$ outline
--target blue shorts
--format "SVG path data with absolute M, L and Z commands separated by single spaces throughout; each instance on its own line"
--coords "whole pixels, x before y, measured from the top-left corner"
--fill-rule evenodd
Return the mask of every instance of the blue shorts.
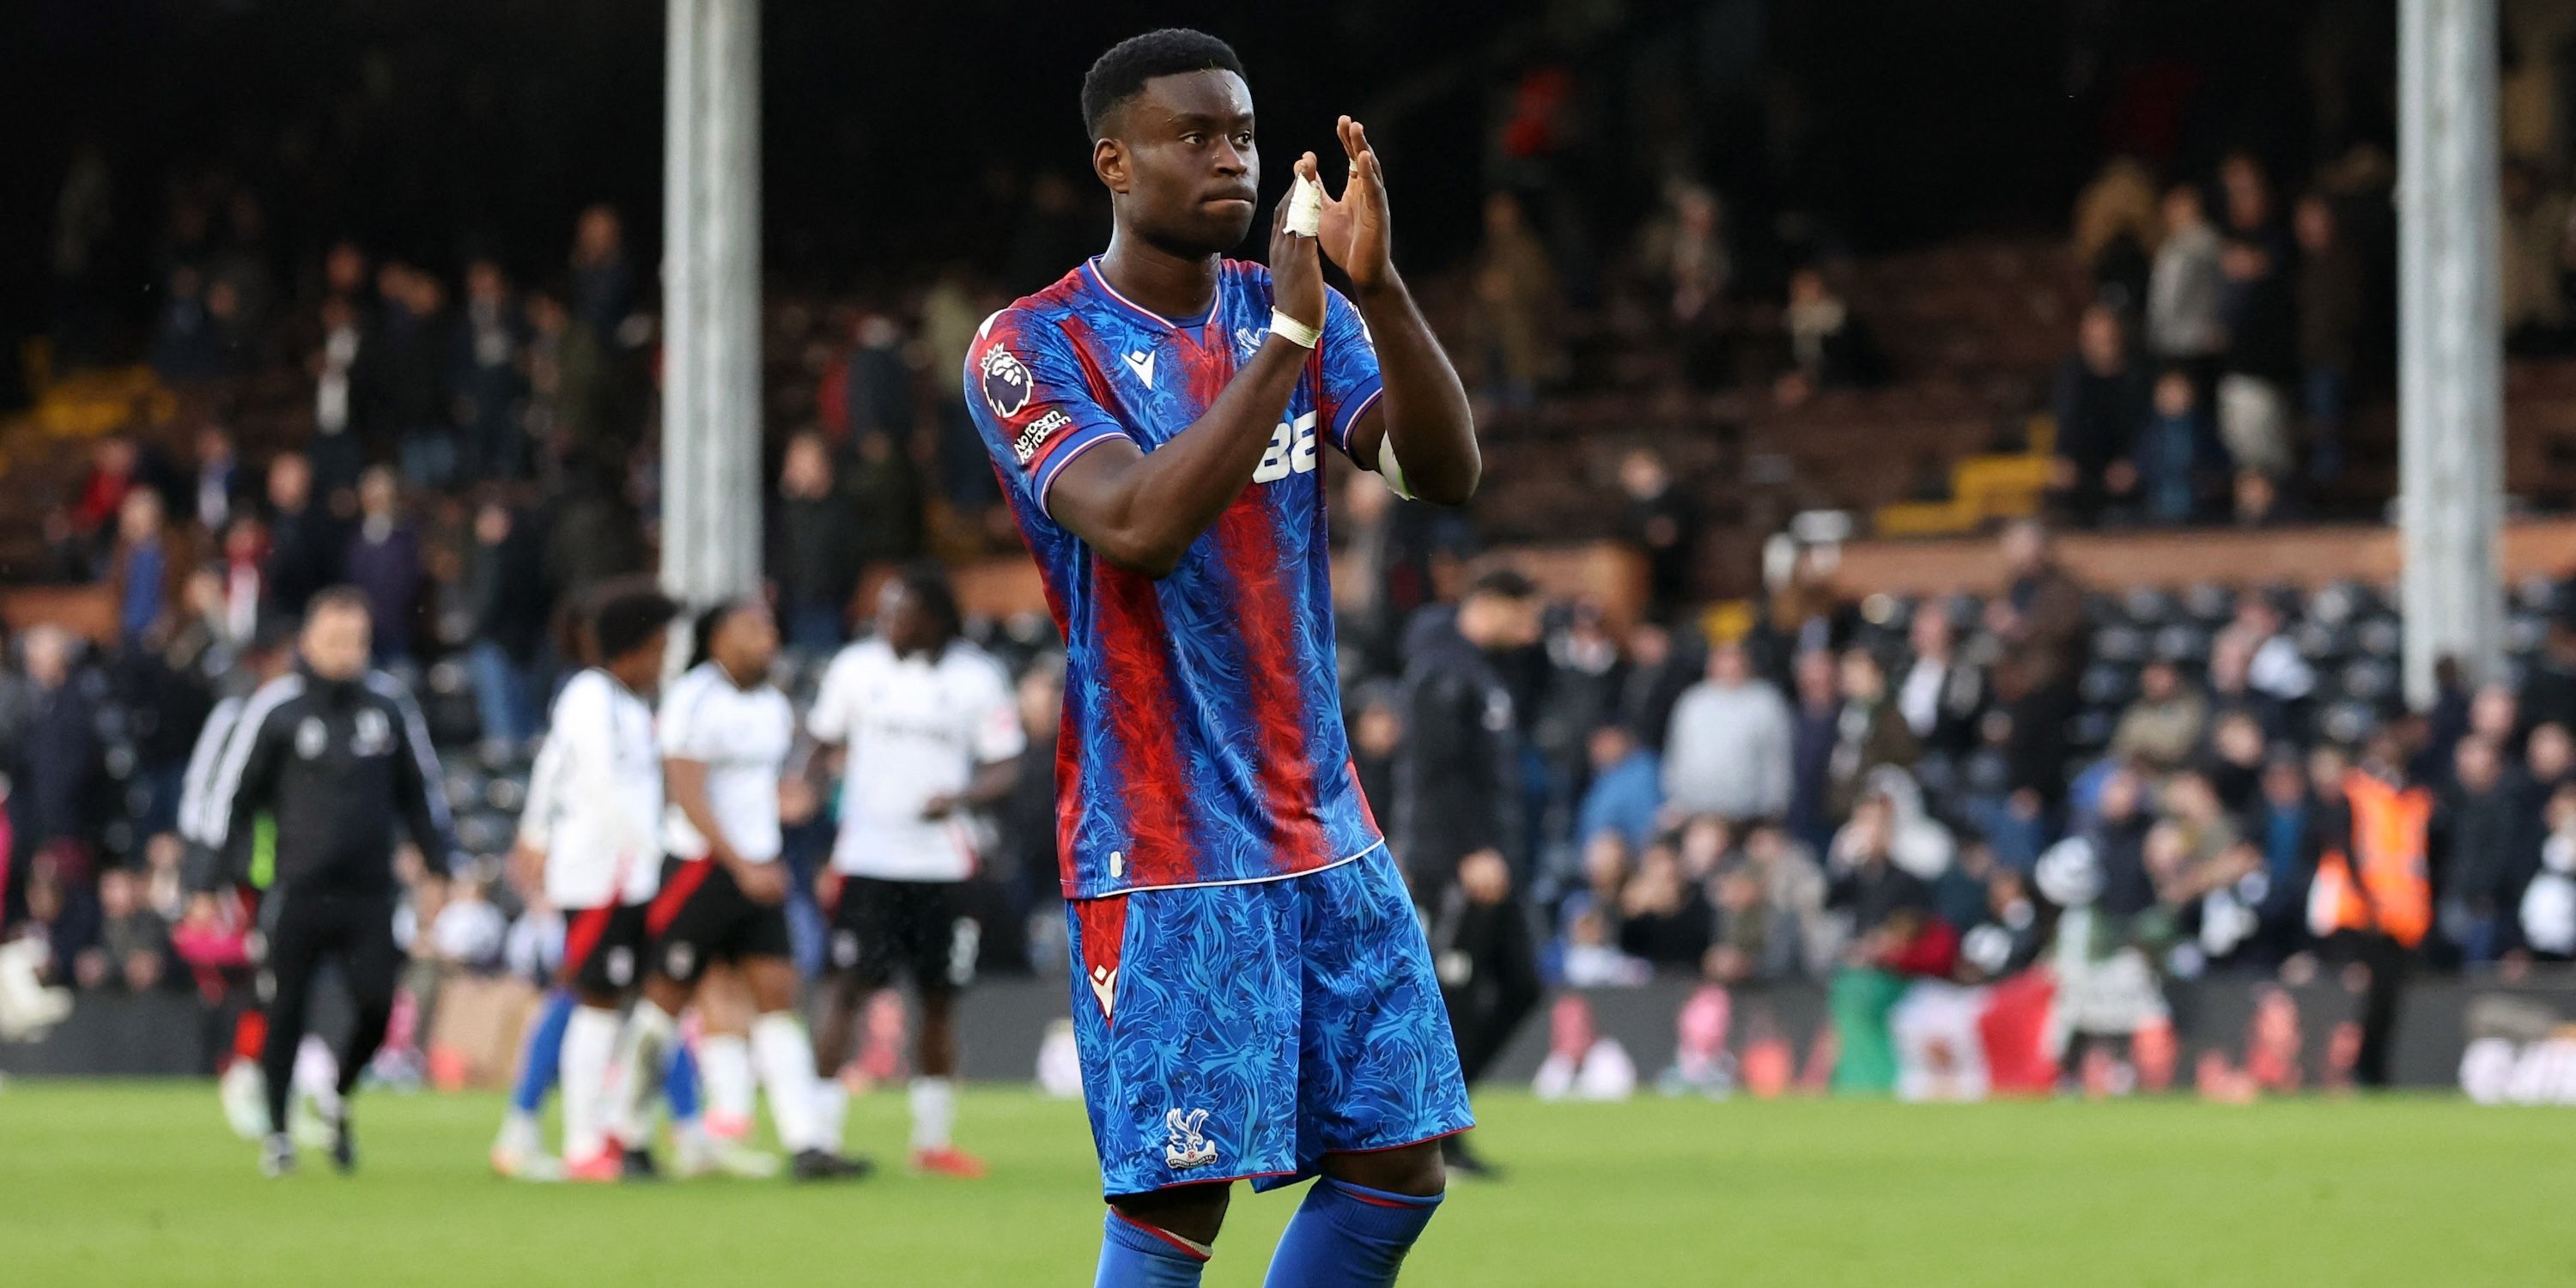
M 1075 1032 L 1105 1195 L 1114 1197 L 1179 1185 L 1246 1179 L 1267 1190 L 1314 1175 L 1326 1154 L 1385 1150 L 1434 1139 L 1472 1127 L 1465 1084 L 1424 933 L 1390 855 L 1381 847 L 1360 859 L 1304 875 L 1251 884 L 1150 890 L 1069 903 Z

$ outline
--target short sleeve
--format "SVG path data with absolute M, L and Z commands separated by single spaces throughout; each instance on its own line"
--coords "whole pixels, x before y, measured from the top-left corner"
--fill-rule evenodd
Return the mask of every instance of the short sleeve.
M 827 744 L 843 744 L 849 737 L 856 694 L 858 653 L 855 647 L 839 653 L 828 668 L 806 722 L 808 733 L 817 741 Z
M 977 710 L 974 717 L 973 741 L 977 763 L 991 764 L 1016 758 L 1026 749 L 1026 736 L 1021 724 L 1014 694 L 999 666 L 979 667 Z
M 1321 378 L 1320 408 L 1334 444 L 1347 456 L 1351 453 L 1353 425 L 1378 400 L 1382 392 L 1381 372 L 1372 337 L 1354 305 L 1341 292 L 1328 288 L 1327 309 L 1320 354 Z M 1361 462 L 1363 466 L 1374 468 L 1375 462 Z
M 1012 307 L 988 319 L 969 350 L 964 374 L 965 400 L 993 461 L 1018 497 L 1049 518 L 1047 495 L 1055 479 L 1077 457 L 1124 431 L 1117 420 L 1097 400 L 1070 338 L 1052 321 L 1024 309 Z
M 702 676 L 683 679 L 665 699 L 658 717 L 657 731 L 665 759 L 711 761 L 717 757 L 714 745 L 717 721 L 710 718 L 709 708 L 715 695 L 715 687 Z

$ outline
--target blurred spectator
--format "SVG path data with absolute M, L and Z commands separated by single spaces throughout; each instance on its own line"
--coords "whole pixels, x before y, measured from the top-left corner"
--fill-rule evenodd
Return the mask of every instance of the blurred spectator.
M 624 246 L 621 218 L 614 209 L 603 204 L 586 208 L 578 218 L 570 265 L 573 278 L 569 305 L 574 319 L 585 326 L 604 347 L 617 344 L 619 328 L 634 310 L 637 288 Z
M 2125 307 L 2134 308 L 2144 290 L 2148 274 L 2147 251 L 2157 243 L 2159 232 L 2154 173 L 2136 156 L 2122 155 L 2112 158 L 2078 196 L 2074 216 L 2073 250 L 2077 260 L 2091 275 L 2098 288 L 2114 292 Z
M 2576 959 L 2576 785 L 2562 785 L 2549 797 L 2545 819 L 2548 832 L 2539 850 L 2539 869 L 2525 889 L 2519 904 L 2517 921 L 2521 942 L 2532 959 L 2563 962 Z
M 1056 822 L 1056 763 L 1063 697 L 1063 662 L 1060 654 L 1041 655 L 1021 676 L 1016 687 L 1018 711 L 1027 744 L 1012 790 L 997 813 L 1003 839 L 1002 851 L 1014 860 L 1020 904 L 1033 931 L 1030 937 L 1032 964 L 1062 960 L 1061 954 L 1041 954 L 1040 945 L 1061 947 L 1064 932 L 1059 879 Z M 1373 793 L 1367 797 L 1381 817 L 1391 816 L 1389 802 Z M 1366 736 L 1355 739 L 1355 751 L 1370 741 Z
M 2221 264 L 2227 283 L 2223 315 L 2228 340 L 2217 397 L 2219 433 L 2236 464 L 2277 480 L 2288 472 L 2291 457 L 2285 391 L 2298 372 L 2294 304 L 2288 269 L 2293 249 L 2278 224 L 2268 180 L 2253 157 L 2238 152 L 2221 164 L 2221 181 L 2226 194 L 2226 242 Z
M 456 331 L 448 382 L 461 435 L 461 476 L 475 480 L 510 480 L 525 476 L 525 434 L 519 415 L 528 389 L 522 354 L 528 339 L 528 325 L 499 266 L 488 258 L 477 258 L 466 269 L 464 310 Z
M 2259 806 L 2259 796 L 2267 753 L 2266 736 L 2258 720 L 2250 713 L 2242 710 L 2225 713 L 2212 724 L 2208 753 L 2197 766 L 2229 814 L 2248 818 Z
M 806 432 L 789 441 L 782 464 L 771 567 L 781 597 L 786 641 L 791 647 L 825 653 L 837 650 L 846 637 L 847 616 L 859 575 L 859 519 L 849 497 L 835 486 L 829 452 L 820 435 Z
M 1630 876 L 1620 895 L 1618 944 L 1622 952 L 1658 967 L 1696 967 L 1709 950 L 1713 914 L 1700 889 L 1685 878 L 1675 846 L 1660 839 L 1641 852 L 1635 873 Z
M 2047 529 L 2035 520 L 2016 520 L 2004 528 L 2000 543 L 2007 579 L 2004 595 L 1988 603 L 1987 624 L 2002 645 L 2006 658 L 2020 664 L 2024 683 L 2035 690 L 2070 684 L 2081 672 L 2090 652 L 2089 631 L 2084 613 L 2084 586 L 2055 561 Z
M 220 282 L 209 288 L 196 268 L 182 265 L 171 272 L 150 350 L 150 364 L 161 378 L 176 385 L 204 381 L 226 374 L 234 359 L 241 339 L 233 324 L 237 322 L 238 294 L 229 284 Z M 223 313 L 231 316 L 219 316 L 215 304 L 218 297 L 224 302 Z
M 2483 735 L 2462 739 L 2455 753 L 2454 782 L 2432 824 L 2432 858 L 2440 879 L 2438 915 L 2442 936 L 2464 966 L 2492 965 L 2513 943 L 2513 915 L 2536 866 L 2537 844 L 2521 783 L 2510 775 L 2498 746 Z
M 1793 728 L 1791 712 L 1778 690 L 1754 675 L 1743 645 L 1729 642 L 1710 651 L 1707 678 L 1684 692 L 1672 711 L 1663 769 L 1665 795 L 1672 809 L 1684 814 L 1709 813 L 1735 820 L 1774 819 L 1784 816 L 1790 806 Z
M 592 453 L 576 452 L 567 463 L 567 486 L 554 502 L 547 530 L 545 561 L 548 583 L 561 599 L 571 599 L 607 580 L 638 571 L 646 565 L 638 515 L 623 486 L 617 463 Z
M 309 445 L 313 468 L 325 493 L 354 485 L 367 455 L 355 432 L 356 378 L 362 355 L 371 360 L 356 305 L 348 295 L 334 292 L 320 303 L 321 343 L 308 359 L 308 369 L 314 380 L 314 433 Z M 334 251 L 333 265 L 344 265 L 339 252 Z
M 968 412 L 963 385 L 963 366 L 978 329 L 992 309 L 978 299 L 963 270 L 952 268 L 941 273 L 925 292 L 920 306 L 919 343 L 926 356 L 925 368 L 937 434 L 935 455 L 941 494 L 951 508 L 966 515 L 982 514 L 999 505 L 1001 498 L 988 454 Z
M 130 647 L 179 602 L 179 588 L 192 564 L 167 529 L 160 495 L 150 487 L 129 490 L 120 508 L 116 546 L 108 578 L 118 606 L 119 640 Z
M 403 479 L 414 487 L 440 488 L 456 477 L 457 448 L 453 414 L 445 393 L 452 350 L 448 320 L 443 314 L 445 291 L 434 275 L 391 261 L 378 270 L 381 301 L 373 332 L 363 350 L 362 395 L 372 389 L 372 411 L 358 420 L 372 459 L 398 458 Z
M 421 548 L 415 531 L 399 517 L 396 479 L 390 469 L 380 466 L 372 468 L 359 481 L 360 521 L 351 536 L 344 560 L 345 580 L 365 594 L 371 614 L 374 659 L 378 665 L 411 661 L 414 620 L 424 577 Z
M 851 555 L 863 569 L 869 565 L 902 563 L 919 557 L 923 552 L 924 502 L 922 479 L 913 461 L 892 436 L 880 434 L 860 438 L 855 461 L 849 469 L 844 488 L 855 514 L 857 539 Z
M 2221 313 L 2226 282 L 2221 264 L 2224 243 L 2206 216 L 2202 191 L 2188 182 L 2171 187 L 2163 201 L 2164 234 L 2153 261 L 2145 313 L 2148 344 L 2157 360 L 2182 366 L 2194 376 L 2196 394 L 2205 392 L 2215 377 L 2215 365 L 2227 338 Z
M 858 318 L 852 334 L 853 346 L 846 356 L 844 400 L 851 446 L 864 450 L 871 438 L 886 437 L 898 452 L 909 450 L 917 405 L 912 370 L 906 357 L 904 329 L 896 319 L 880 311 L 866 311 Z
M 1917 607 L 1909 624 L 1910 660 L 1898 689 L 1896 705 L 1917 741 L 1927 753 L 1956 756 L 1972 748 L 1976 735 L 1976 724 L 1986 702 L 1986 683 L 1982 668 L 1958 656 L 1952 620 L 1942 603 L 1928 602 Z
M 242 500 L 246 484 L 231 434 L 217 423 L 202 424 L 195 436 L 195 472 L 188 491 L 194 517 L 203 532 L 211 534 L 222 531 Z
M 1619 479 L 1628 502 L 1624 525 L 1627 538 L 1645 552 L 1648 578 L 1648 615 L 1656 621 L 1671 621 L 1692 596 L 1692 577 L 1697 564 L 1702 525 L 1697 507 L 1676 484 L 1662 455 L 1650 448 L 1634 448 L 1622 457 Z
M 2310 195 L 2295 207 L 2294 232 L 2300 258 L 2297 288 L 2298 356 L 2302 371 L 2302 409 L 2308 422 L 2312 452 L 2310 475 L 2321 483 L 2340 473 L 2345 430 L 2366 302 L 2364 269 L 2358 253 L 2341 235 L 2333 205 L 2322 195 Z
M 2182 680 L 2176 664 L 2159 658 L 2140 670 L 2138 696 L 2121 715 L 2109 746 L 2111 756 L 2140 763 L 2158 776 L 2182 768 L 2199 750 L 2208 715 L 2206 702 Z
M 1792 366 L 1775 384 L 1775 395 L 1782 406 L 1798 406 L 1820 391 L 1858 388 L 1873 384 L 1879 376 L 1879 359 L 1872 339 L 1845 299 L 1835 292 L 1820 269 L 1807 266 L 1792 273 L 1783 321 L 1788 338 Z
M 1725 206 L 1719 197 L 1702 185 L 1676 181 L 1666 186 L 1667 214 L 1649 226 L 1641 253 L 1648 272 L 1662 283 L 1671 319 L 1686 326 L 1698 322 L 1725 296 L 1734 274 L 1725 234 Z
M 1603 724 L 1591 732 L 1588 747 L 1592 777 L 1578 811 L 1574 839 L 1579 846 L 1589 846 L 1604 833 L 1617 835 L 1632 849 L 1641 849 L 1653 835 L 1662 806 L 1661 761 L 1654 751 L 1641 745 L 1632 731 L 1620 724 Z
M 2137 493 L 2136 439 L 2149 407 L 2148 380 L 2130 350 L 2119 316 L 2105 304 L 2088 308 L 2080 321 L 2077 350 L 2066 359 L 2058 374 L 2052 402 L 2057 426 L 2052 488 L 2072 519 L 2083 527 L 2098 524 L 2109 507 L 2131 505 Z
M 8 799 L 17 851 L 21 859 L 66 846 L 84 855 L 90 850 L 93 794 L 100 758 L 95 710 L 84 674 L 78 667 L 78 641 L 62 627 L 42 623 L 25 631 L 20 643 L 29 696 L 28 721 L 15 749 Z
M 2314 671 L 2284 627 L 2280 612 L 2265 594 L 2251 593 L 2241 596 L 2236 620 L 2221 634 L 2236 636 L 2237 646 L 2248 646 L 2245 682 L 2252 694 L 2275 705 L 2280 723 L 2267 719 L 2267 727 L 2297 729 L 2306 702 L 2315 687 Z
M 235 642 L 246 640 L 257 630 L 266 599 L 265 566 L 269 553 L 268 528 L 255 514 L 245 513 L 236 516 L 223 531 L 216 574 L 219 580 L 225 637 Z
M 112 539 L 107 526 L 119 514 L 128 491 L 142 483 L 140 451 L 132 439 L 122 434 L 103 436 L 92 449 L 90 465 L 84 475 L 71 516 L 77 536 L 86 541 Z
M 1673 714 L 1682 696 L 1697 682 L 1706 665 L 1705 654 L 1697 650 L 1700 638 L 1695 632 L 1677 638 L 1673 631 L 1652 622 L 1642 622 L 1632 629 L 1626 642 L 1627 671 L 1618 701 L 1619 718 L 1648 747 L 1668 747 Z
M 1503 406 L 1515 410 L 1528 408 L 1540 387 L 1559 378 L 1562 359 L 1552 334 L 1563 307 L 1554 270 L 1541 239 L 1528 225 L 1519 199 L 1508 191 L 1489 193 L 1484 206 L 1484 243 L 1478 248 L 1473 271 L 1479 309 L 1474 313 L 1482 367 L 1476 390 Z
M 1919 759 L 1919 743 L 1887 690 L 1886 676 L 1875 655 L 1857 645 L 1842 651 L 1837 670 L 1840 700 L 1828 770 L 1827 806 L 1833 819 L 1845 818 L 1857 803 L 1864 786 L 1882 766 L 1910 767 Z
M 2149 873 L 2146 856 L 2147 838 L 2156 821 L 2146 810 L 2146 784 L 2133 772 L 2118 768 L 2102 782 L 2094 815 L 2078 832 L 2088 848 L 2095 875 L 2097 894 L 2089 905 L 2120 923 L 2154 907 L 2158 895 Z
M 1351 698 L 1353 763 L 1366 801 L 1378 817 L 1394 817 L 1396 763 L 1405 738 L 1400 694 L 1391 682 L 1376 680 L 1363 685 Z
M 2204 477 L 2215 467 L 2223 467 L 2224 449 L 2216 442 L 2207 418 L 2202 414 L 2191 376 L 2178 366 L 2162 373 L 2154 384 L 2146 420 L 2136 439 L 2133 455 L 2139 505 L 2144 517 L 2152 523 L 2175 525 L 2192 522 L 2200 513 Z
M 311 596 L 340 581 L 348 542 L 343 526 L 313 494 L 314 474 L 305 458 L 289 451 L 271 459 L 266 486 L 270 509 L 270 538 L 267 562 L 261 580 L 271 608 L 285 619 L 300 619 Z
M 1799 653 L 1792 664 L 1794 706 L 1792 718 L 1789 806 L 1786 821 L 1794 836 L 1820 850 L 1830 841 L 1835 826 L 1845 817 L 1834 805 L 1833 762 L 1842 736 L 1840 683 L 1833 655 L 1820 648 Z
M 553 612 L 536 540 L 520 516 L 499 499 L 488 499 L 476 508 L 465 567 L 473 624 L 466 660 L 472 675 L 482 738 L 511 747 L 523 746 L 537 735 L 542 709 L 539 669 Z
M 131 992 L 146 992 L 156 987 L 163 977 L 169 950 L 168 927 L 161 917 L 141 904 L 136 874 L 119 867 L 101 872 L 98 883 L 100 922 L 97 942 L 74 959 L 74 977 L 81 988 L 115 986 Z
M 508 925 L 505 915 L 487 898 L 483 882 L 469 877 L 447 883 L 446 894 L 426 928 L 427 956 L 440 963 L 476 974 L 491 973 L 501 968 Z

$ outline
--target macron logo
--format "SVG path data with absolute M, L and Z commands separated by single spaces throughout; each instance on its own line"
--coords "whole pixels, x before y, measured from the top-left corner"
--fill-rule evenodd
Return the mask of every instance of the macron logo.
M 1122 356 L 1123 361 L 1149 390 L 1153 385 L 1153 373 L 1157 354 L 1150 350 L 1139 350 Z

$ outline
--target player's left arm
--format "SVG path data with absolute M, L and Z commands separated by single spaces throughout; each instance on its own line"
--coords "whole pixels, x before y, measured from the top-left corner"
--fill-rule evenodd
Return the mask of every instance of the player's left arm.
M 1343 115 L 1336 129 L 1351 164 L 1341 197 L 1325 196 L 1319 247 L 1351 280 L 1353 300 L 1376 350 L 1384 393 L 1352 423 L 1346 446 L 1353 459 L 1399 482 L 1390 461 L 1400 463 L 1400 492 L 1439 504 L 1459 506 L 1471 498 L 1481 478 L 1481 461 L 1467 395 L 1456 372 L 1392 264 L 1390 230 L 1382 169 L 1360 122 Z

